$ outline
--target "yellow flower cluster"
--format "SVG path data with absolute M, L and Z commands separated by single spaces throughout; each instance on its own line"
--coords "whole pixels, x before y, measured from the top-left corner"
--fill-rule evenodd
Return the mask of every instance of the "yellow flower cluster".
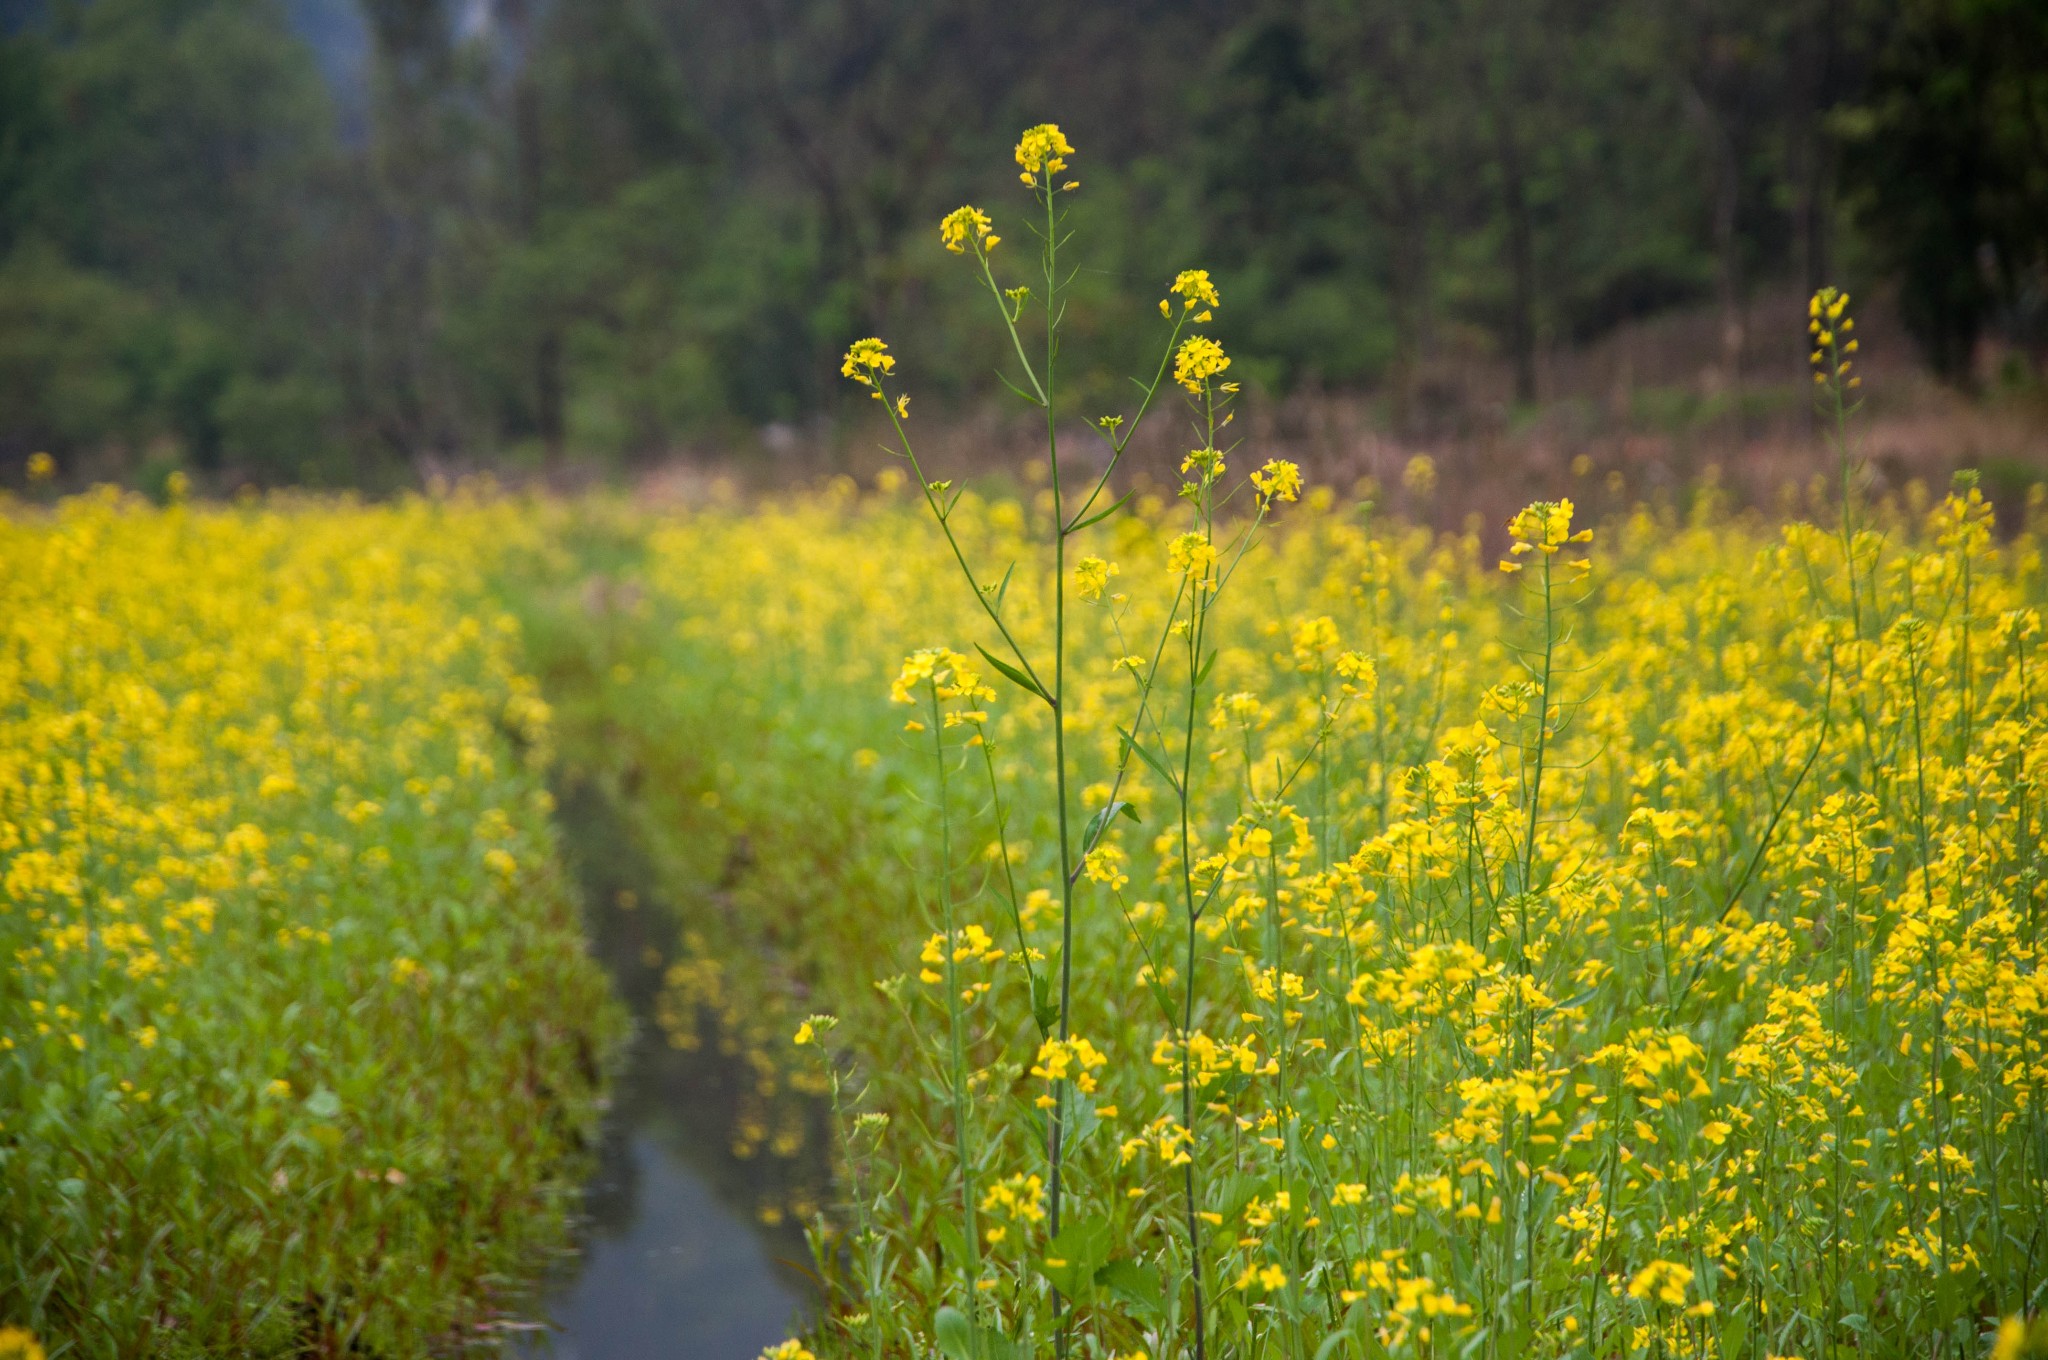
M 1084 601 L 1095 602 L 1101 600 L 1111 577 L 1119 574 L 1119 568 L 1115 564 L 1093 555 L 1083 557 L 1074 570 L 1075 593 Z
M 1212 378 L 1228 369 L 1231 361 L 1220 345 L 1208 336 L 1196 335 L 1185 339 L 1175 352 L 1173 363 L 1173 379 L 1192 394 L 1202 392 Z
M 1194 322 L 1205 323 L 1212 319 L 1213 309 L 1220 307 L 1220 298 L 1207 270 L 1187 270 L 1178 274 L 1169 289 L 1170 293 L 1181 298 L 1184 312 L 1192 312 Z M 1170 315 L 1168 304 L 1162 299 L 1161 307 L 1162 315 Z
M 1852 376 L 1853 361 L 1848 357 L 1858 351 L 1861 343 L 1853 337 L 1854 319 L 1848 315 L 1849 295 L 1827 286 L 1815 293 L 1809 303 L 1809 331 L 1814 347 L 1810 357 L 1816 384 L 1835 384 L 1852 389 L 1860 386 L 1860 377 Z
M 45 1360 L 46 1352 L 33 1332 L 20 1326 L 0 1326 L 0 1360 Z M 38 456 L 47 458 L 48 454 Z
M 1286 460 L 1270 460 L 1248 477 L 1262 506 L 1276 502 L 1295 502 L 1302 488 L 1302 478 L 1298 465 Z
M 945 248 L 952 253 L 964 253 L 971 242 L 983 255 L 991 251 L 1000 243 L 1000 237 L 992 233 L 992 220 L 977 208 L 970 205 L 960 207 L 945 217 L 941 223 L 941 240 Z M 844 376 L 854 376 L 842 369 Z
M 1023 133 L 1015 149 L 1015 160 L 1021 169 L 1019 178 L 1026 186 L 1038 183 L 1042 174 L 1047 184 L 1066 167 L 1066 157 L 1074 155 L 1074 149 L 1057 124 L 1041 124 L 1028 129 Z
M 1047 1082 L 1072 1081 L 1083 1093 L 1093 1093 L 1097 1088 L 1096 1072 L 1107 1063 L 1107 1057 L 1085 1038 L 1074 1036 L 1067 1039 L 1048 1038 L 1042 1043 L 1031 1069 L 1031 1074 Z

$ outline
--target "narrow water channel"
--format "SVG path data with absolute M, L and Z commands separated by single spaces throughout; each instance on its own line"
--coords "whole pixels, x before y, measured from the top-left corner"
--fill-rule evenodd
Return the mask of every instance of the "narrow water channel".
M 660 996 L 688 916 L 662 900 L 651 865 L 616 807 L 596 785 L 579 782 L 557 787 L 558 821 L 568 858 L 581 883 L 592 952 L 607 967 L 637 1026 L 627 1060 L 615 1081 L 596 1168 L 586 1187 L 574 1252 L 552 1273 L 536 1310 L 546 1329 L 526 1335 L 516 1353 L 531 1360 L 753 1360 L 763 1348 L 788 1336 L 811 1298 L 807 1247 L 796 1215 L 825 1192 L 824 1111 L 782 1092 L 777 1115 L 783 1136 L 763 1137 L 759 1072 L 717 1031 L 715 1017 L 699 1016 L 701 1041 L 680 1048 L 658 1022 Z

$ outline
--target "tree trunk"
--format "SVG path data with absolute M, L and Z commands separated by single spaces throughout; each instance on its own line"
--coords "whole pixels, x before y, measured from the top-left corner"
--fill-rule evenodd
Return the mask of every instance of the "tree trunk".
M 1535 403 L 1538 395 L 1535 361 L 1535 262 L 1533 221 L 1528 199 L 1523 151 L 1505 112 L 1496 106 L 1493 119 L 1502 187 L 1503 206 L 1508 222 L 1508 251 L 1512 285 L 1508 335 L 1514 370 L 1514 393 L 1517 404 Z
M 554 307 L 548 307 L 541 318 L 533 354 L 533 418 L 550 470 L 560 465 L 565 449 L 565 380 L 563 372 L 561 331 Z M 530 70 L 521 74 L 514 96 L 514 124 L 520 173 L 518 222 L 522 235 L 531 242 L 539 234 L 545 189 L 543 144 L 538 92 Z
M 1699 128 L 1713 167 L 1712 231 L 1716 266 L 1716 292 L 1719 315 L 1722 377 L 1733 397 L 1735 426 L 1739 436 L 1744 432 L 1742 376 L 1746 347 L 1746 333 L 1741 272 L 1739 222 L 1741 168 L 1733 137 L 1724 122 L 1693 81 L 1685 82 L 1686 104 Z

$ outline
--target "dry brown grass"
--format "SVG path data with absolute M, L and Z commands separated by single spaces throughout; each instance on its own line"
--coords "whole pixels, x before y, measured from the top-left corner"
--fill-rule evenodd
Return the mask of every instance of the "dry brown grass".
M 1788 292 L 1765 296 L 1750 308 L 1740 371 L 1724 361 L 1724 327 L 1713 309 L 1678 311 L 1624 326 L 1591 345 L 1548 351 L 1539 372 L 1544 399 L 1533 411 L 1512 408 L 1508 367 L 1496 357 L 1471 353 L 1437 356 L 1413 372 L 1397 419 L 1392 393 L 1304 391 L 1279 399 L 1247 393 L 1243 433 L 1259 456 L 1295 459 L 1314 483 L 1371 498 L 1396 513 L 1452 530 L 1476 517 L 1490 528 L 1536 496 L 1569 495 L 1595 513 L 1682 497 L 1711 482 L 1735 505 L 1777 511 L 1824 493 L 1836 465 L 1812 411 L 1802 298 Z M 2039 392 L 1972 397 L 1942 385 L 1922 368 L 1893 311 L 1877 298 L 1861 309 L 1866 404 L 1852 437 L 1871 494 L 1903 491 L 1915 480 L 1940 489 L 1957 468 L 1980 467 L 2003 520 L 2014 522 L 2030 482 L 2048 479 L 2048 405 Z M 639 487 L 650 499 L 694 501 L 719 493 L 775 490 L 839 474 L 865 482 L 893 462 L 878 423 L 766 430 L 750 453 L 678 456 L 647 470 Z M 1002 474 L 1023 466 L 1043 436 L 1033 412 L 987 409 L 917 414 L 918 452 L 934 475 Z M 1154 419 L 1131 448 L 1124 467 L 1132 484 L 1166 480 L 1185 448 L 1172 420 Z M 1105 452 L 1101 438 L 1078 422 L 1061 437 L 1065 457 L 1092 472 Z M 1437 484 L 1428 494 L 1403 485 L 1403 472 L 1419 454 L 1433 459 Z

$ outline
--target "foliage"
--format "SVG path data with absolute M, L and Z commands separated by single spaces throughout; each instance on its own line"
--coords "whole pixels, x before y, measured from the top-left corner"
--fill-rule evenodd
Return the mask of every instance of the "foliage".
M 1241 306 L 1222 322 L 1244 379 L 1270 388 L 1378 386 L 1396 423 L 1415 427 L 1446 404 L 1443 374 L 1496 354 L 1513 368 L 1518 401 L 1541 398 L 1541 357 L 1663 308 L 1712 302 L 1720 313 L 1724 366 L 1743 362 L 1749 299 L 1759 283 L 1823 284 L 1841 258 L 1872 263 L 1945 373 L 1962 374 L 1985 326 L 2039 349 L 2039 25 L 2027 5 L 1914 0 L 1686 0 L 1668 5 L 1468 0 L 1390 7 L 1345 0 L 989 6 L 973 0 L 771 0 L 738 9 L 708 0 L 607 0 L 552 5 L 336 0 L 319 11 L 262 0 L 100 0 L 29 7 L 0 27 L 0 267 L 63 282 L 87 338 L 122 335 L 139 308 L 185 339 L 121 355 L 122 420 L 105 416 L 106 344 L 55 340 L 37 308 L 0 311 L 0 349 L 54 379 L 0 391 L 0 452 L 54 451 L 73 481 L 169 457 L 225 485 L 303 481 L 378 486 L 456 459 L 620 459 L 846 415 L 827 363 L 854 337 L 887 329 L 926 376 L 928 402 L 969 402 L 998 353 L 972 323 L 974 297 L 940 261 L 922 224 L 960 199 L 1012 129 L 1058 104 L 1102 166 L 1080 215 L 1069 414 L 1082 413 L 1138 362 L 1105 308 L 1158 261 L 1205 262 Z
M 521 669 L 518 631 L 489 605 L 486 574 L 537 546 L 535 522 L 512 505 L 459 499 L 370 509 L 297 502 L 153 510 L 107 491 L 0 518 L 0 856 L 0 945 L 9 957 L 0 1002 L 0 1318 L 31 1327 L 61 1356 L 438 1352 L 490 1325 L 561 1226 L 570 1154 L 590 1132 L 600 1063 L 616 1026 L 555 855 L 542 768 L 550 713 Z
M 2044 271 L 2048 271 L 2048 82 L 2048 15 L 2024 3 L 1917 0 L 1906 5 L 1877 65 L 1866 104 L 1846 116 L 1850 177 L 1872 238 L 1900 278 L 1902 315 L 1940 373 L 1954 379 L 1970 379 L 1976 342 L 1994 320 L 2037 352 L 2048 349 L 2048 312 L 2042 299 Z

